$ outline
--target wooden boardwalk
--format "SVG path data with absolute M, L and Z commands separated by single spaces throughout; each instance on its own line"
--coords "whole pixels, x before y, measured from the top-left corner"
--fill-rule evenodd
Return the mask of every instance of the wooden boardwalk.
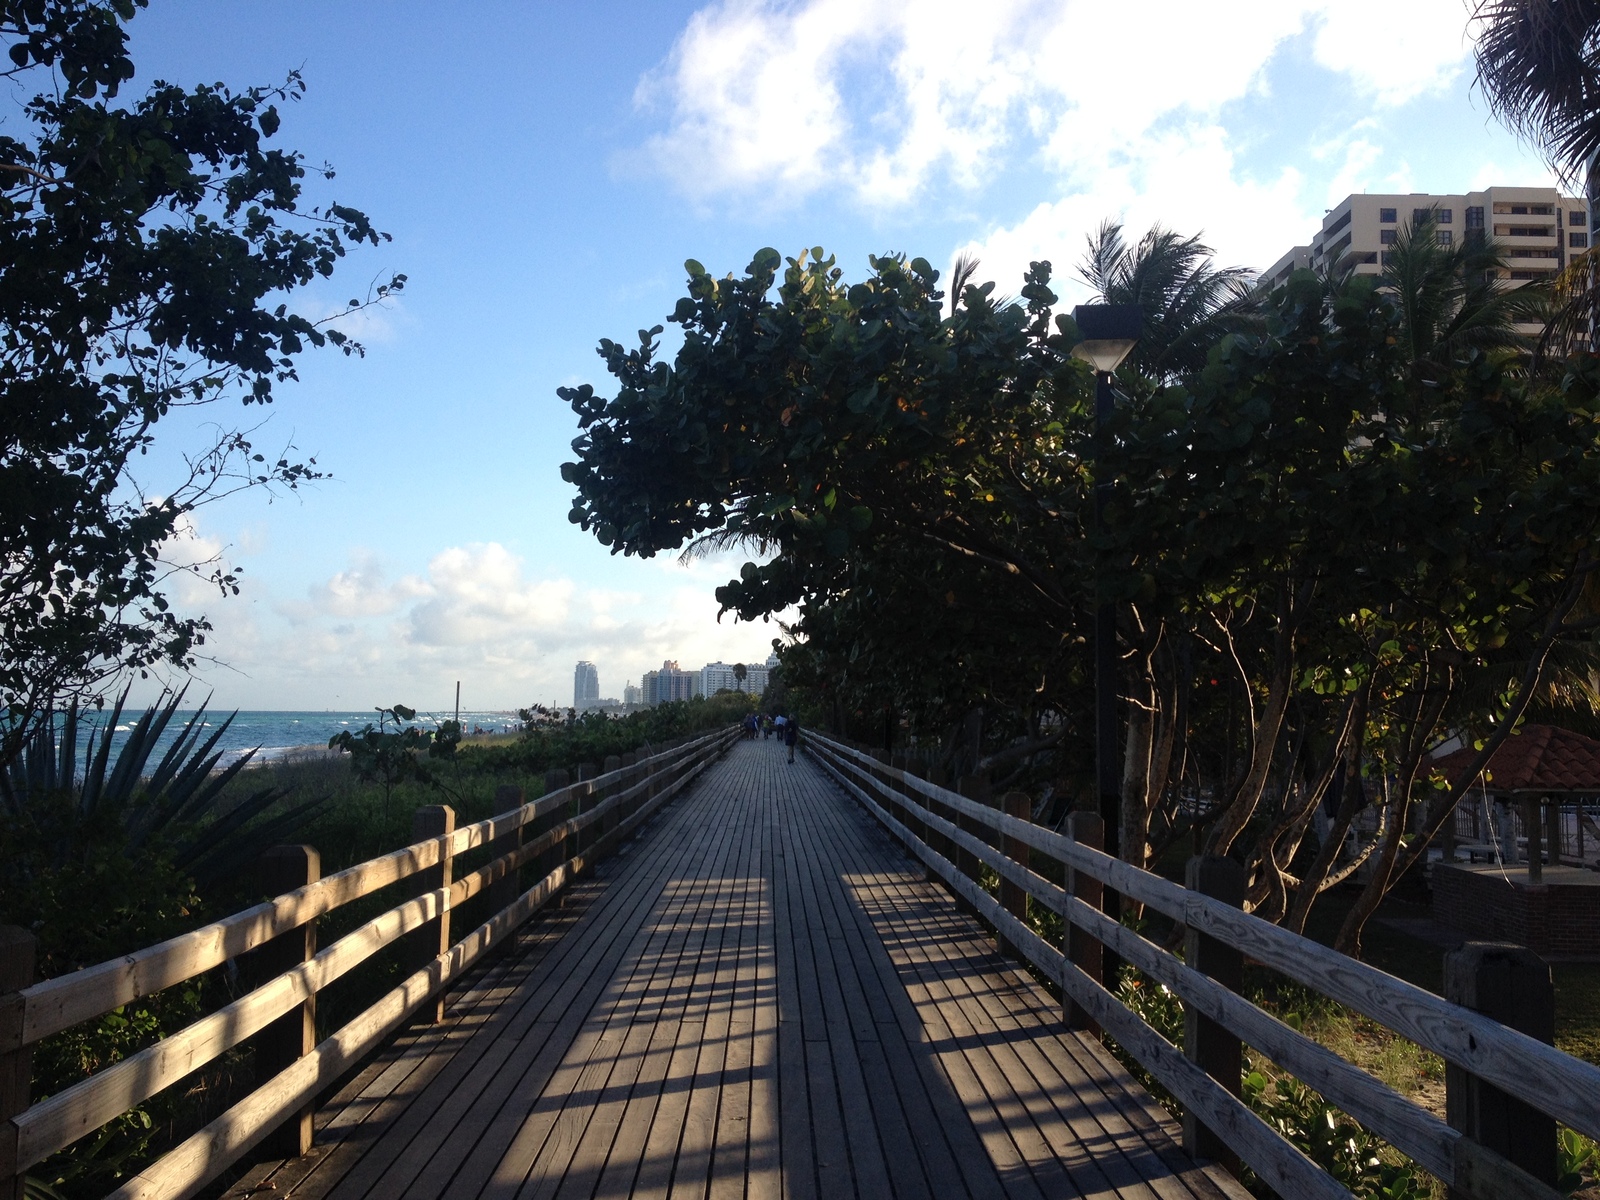
M 1247 1196 L 1228 1176 L 1185 1159 L 1173 1123 L 1095 1039 L 1062 1030 L 1057 1002 L 1012 963 L 997 956 L 991 939 L 808 760 L 789 766 L 777 742 L 742 742 L 555 909 L 532 921 L 514 946 L 451 994 L 445 1022 L 406 1031 L 317 1113 L 317 1147 L 305 1158 L 257 1165 L 227 1193 L 230 1198 L 553 1197 L 1123 1197 L 1156 1200 Z

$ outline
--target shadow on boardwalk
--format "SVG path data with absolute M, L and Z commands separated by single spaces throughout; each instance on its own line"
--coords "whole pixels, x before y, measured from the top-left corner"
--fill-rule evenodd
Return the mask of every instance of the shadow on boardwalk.
M 303 1159 L 257 1165 L 229 1197 L 627 1197 L 1135 1197 L 1145 1200 L 1244 1197 L 1236 1183 L 1183 1157 L 1170 1120 L 1095 1040 L 1062 1030 L 1057 1006 L 1039 986 L 994 953 L 993 943 L 807 760 L 787 765 L 781 745 L 743 741 L 555 910 L 534 920 L 514 947 L 452 994 L 445 1023 L 407 1031 L 318 1113 L 317 1148 Z

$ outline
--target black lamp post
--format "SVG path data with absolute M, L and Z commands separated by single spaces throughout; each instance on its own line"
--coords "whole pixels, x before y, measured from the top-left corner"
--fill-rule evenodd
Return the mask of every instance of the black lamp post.
M 1116 714 L 1117 666 L 1115 605 L 1097 595 L 1095 626 L 1095 734 L 1096 786 L 1100 814 L 1104 822 L 1104 851 L 1114 857 L 1120 857 L 1121 788 L 1118 773 Z M 1072 314 L 1084 339 L 1072 351 L 1073 355 L 1090 363 L 1096 375 L 1095 431 L 1097 435 L 1114 410 L 1111 374 L 1133 349 L 1142 331 L 1143 315 L 1139 305 L 1090 305 L 1078 305 Z M 1102 472 L 1097 464 L 1093 512 L 1094 532 L 1100 532 L 1112 484 L 1109 473 Z

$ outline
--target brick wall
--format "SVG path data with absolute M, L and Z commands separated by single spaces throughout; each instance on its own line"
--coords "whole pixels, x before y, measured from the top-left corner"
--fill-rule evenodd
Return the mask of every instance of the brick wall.
M 1432 874 L 1434 920 L 1473 939 L 1515 942 L 1550 958 L 1600 958 L 1600 887 L 1553 882 L 1531 885 L 1517 879 L 1507 880 L 1497 871 L 1474 871 L 1447 864 L 1435 864 Z

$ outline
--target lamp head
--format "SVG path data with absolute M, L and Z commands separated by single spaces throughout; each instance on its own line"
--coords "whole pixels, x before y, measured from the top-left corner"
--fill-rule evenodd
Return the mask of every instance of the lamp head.
M 1141 306 L 1134 304 L 1087 304 L 1077 306 L 1073 311 L 1073 317 L 1084 339 L 1072 349 L 1073 356 L 1089 362 L 1097 372 L 1108 373 L 1113 372 L 1133 349 L 1142 333 L 1143 317 Z

